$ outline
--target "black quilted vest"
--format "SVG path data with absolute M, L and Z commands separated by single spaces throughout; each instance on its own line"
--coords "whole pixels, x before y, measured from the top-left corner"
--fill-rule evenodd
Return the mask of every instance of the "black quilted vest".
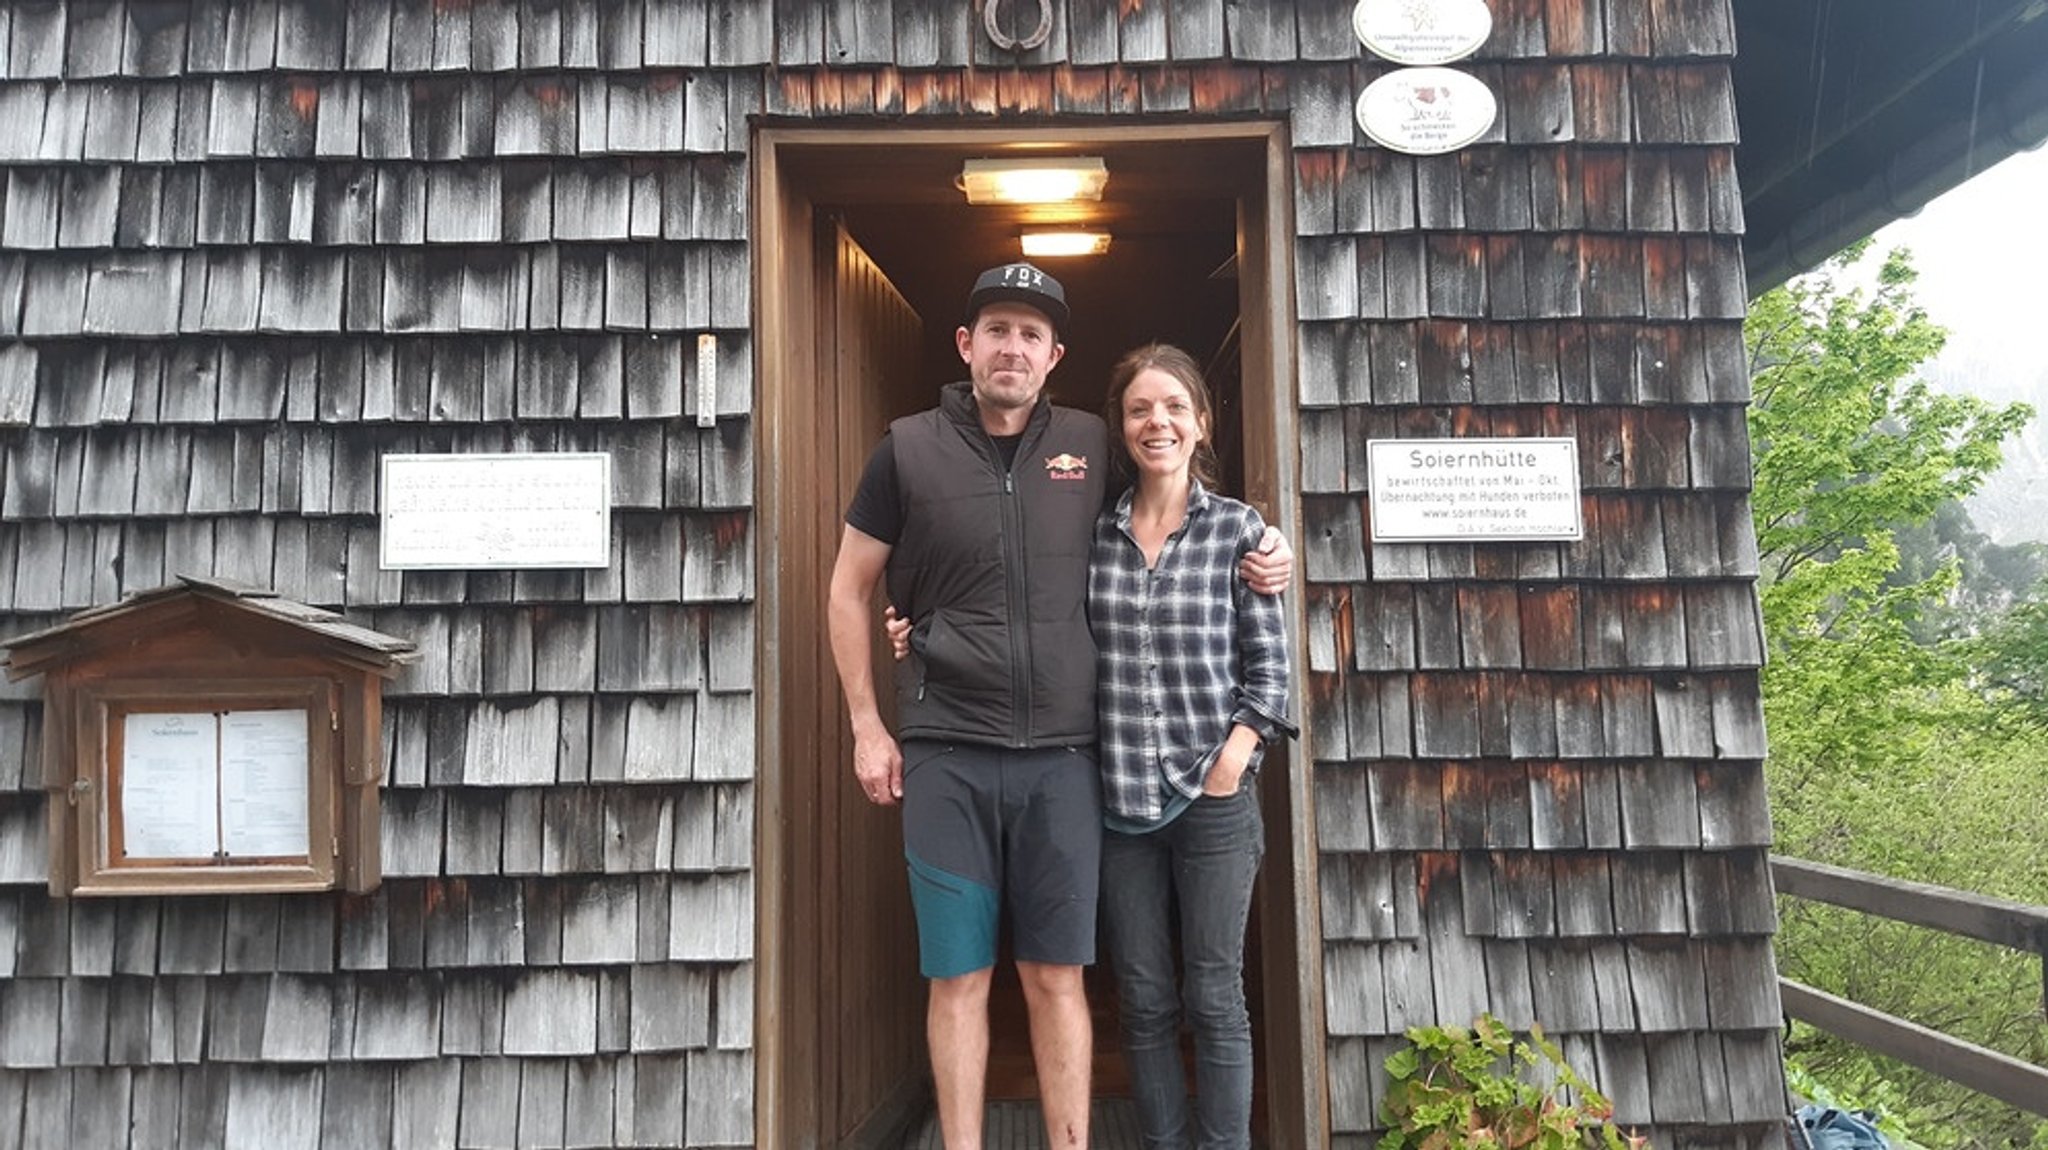
M 979 419 L 969 383 L 947 385 L 939 407 L 894 422 L 890 429 L 903 507 L 902 531 L 889 557 L 887 582 L 891 603 L 913 620 L 913 655 L 897 668 L 899 737 L 947 739 L 1010 747 L 1077 745 L 1095 741 L 1095 651 L 1086 616 L 1087 567 L 1095 518 L 1102 507 L 1109 466 L 1107 432 L 1099 417 L 1039 401 L 1008 473 Z

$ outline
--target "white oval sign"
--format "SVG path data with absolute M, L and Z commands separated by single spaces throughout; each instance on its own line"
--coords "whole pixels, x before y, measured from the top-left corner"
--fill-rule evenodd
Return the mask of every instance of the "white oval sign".
M 1430 155 L 1454 151 L 1475 142 L 1489 130 L 1496 116 L 1497 103 L 1490 89 L 1476 77 L 1457 69 L 1434 67 L 1398 69 L 1372 82 L 1360 95 L 1355 109 L 1360 128 L 1375 142 L 1389 149 L 1409 154 Z
M 1491 34 L 1492 16 L 1485 0 L 1360 0 L 1353 12 L 1353 28 L 1358 38 L 1373 53 L 1397 63 L 1413 65 L 1442 64 L 1462 59 L 1477 51 Z

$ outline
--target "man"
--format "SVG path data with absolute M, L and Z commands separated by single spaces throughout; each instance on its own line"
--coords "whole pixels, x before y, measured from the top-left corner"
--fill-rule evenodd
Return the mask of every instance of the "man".
M 1062 284 L 1028 262 L 989 268 L 975 282 L 955 344 L 971 378 L 944 387 L 939 407 L 896 421 L 870 458 L 852 502 L 830 586 L 828 619 L 832 650 L 851 716 L 856 779 L 871 803 L 903 805 L 903 831 L 924 976 L 929 980 L 927 1027 L 943 1140 L 948 1150 L 980 1150 L 989 1035 L 987 1009 L 999 914 L 1008 906 L 1017 971 L 1023 988 L 1049 1146 L 1069 1150 L 1087 1147 L 1093 1034 L 1081 974 L 1094 959 L 1101 820 L 1096 741 L 1095 651 L 1084 607 L 1094 519 L 1105 503 L 1110 442 L 1100 417 L 1053 405 L 1042 396 L 1046 378 L 1062 357 L 1070 315 Z M 889 602 L 915 624 L 914 655 L 898 673 L 898 733 L 891 734 L 879 715 L 870 661 L 874 589 L 886 576 Z M 1247 559 L 1248 578 L 1261 591 L 1278 592 L 1292 573 L 1290 551 Z

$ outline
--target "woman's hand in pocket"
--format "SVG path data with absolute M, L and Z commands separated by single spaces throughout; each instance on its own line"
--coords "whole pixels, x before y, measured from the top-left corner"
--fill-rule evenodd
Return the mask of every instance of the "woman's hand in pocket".
M 1240 790 L 1245 772 L 1259 745 L 1259 735 L 1250 728 L 1238 723 L 1232 730 L 1204 778 L 1202 790 L 1204 795 L 1211 797 L 1224 797 L 1236 794 Z

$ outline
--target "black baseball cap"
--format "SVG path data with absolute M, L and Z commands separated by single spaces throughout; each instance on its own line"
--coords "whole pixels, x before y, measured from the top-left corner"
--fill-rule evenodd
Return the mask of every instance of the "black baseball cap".
M 1069 324 L 1070 316 L 1063 286 L 1055 278 L 1028 262 L 1016 262 L 989 268 L 980 274 L 970 294 L 966 312 L 966 323 L 970 328 L 983 308 L 996 302 L 1017 302 L 1034 308 L 1045 314 L 1058 334 L 1063 333 Z

